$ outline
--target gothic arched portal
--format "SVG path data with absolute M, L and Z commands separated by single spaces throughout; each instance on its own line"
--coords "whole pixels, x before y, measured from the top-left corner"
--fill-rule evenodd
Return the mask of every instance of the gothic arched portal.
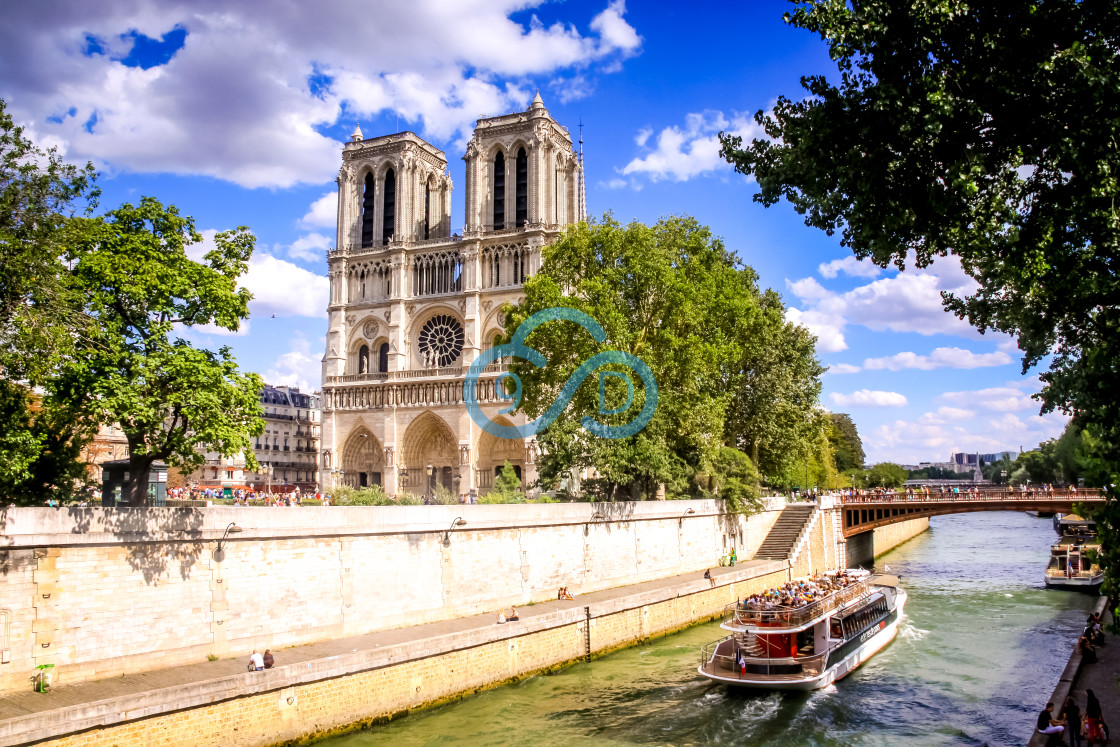
M 401 451 L 402 465 L 405 471 L 401 476 L 402 487 L 408 492 L 420 494 L 430 494 L 436 486 L 442 486 L 453 493 L 457 493 L 459 480 L 457 439 L 449 425 L 442 419 L 430 411 L 426 411 L 415 419 L 406 430 Z M 433 467 L 431 477 L 427 471 L 427 466 Z
M 362 487 L 382 484 L 384 457 L 384 451 L 380 442 L 366 427 L 362 426 L 351 433 L 343 449 L 340 467 L 342 471 L 342 483 L 356 487 Z

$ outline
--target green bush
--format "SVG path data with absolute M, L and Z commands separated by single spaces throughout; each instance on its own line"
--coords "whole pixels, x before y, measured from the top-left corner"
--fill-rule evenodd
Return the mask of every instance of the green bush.
M 376 485 L 360 488 L 348 486 L 339 486 L 332 491 L 332 498 L 335 505 L 344 506 L 369 506 L 392 505 L 392 502 L 381 486 Z
M 446 488 L 442 486 L 437 486 L 431 499 L 433 503 L 443 505 L 453 505 L 459 503 L 459 499 Z

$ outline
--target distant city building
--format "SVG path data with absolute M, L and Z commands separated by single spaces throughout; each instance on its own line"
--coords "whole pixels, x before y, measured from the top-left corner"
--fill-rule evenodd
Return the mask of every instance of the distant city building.
M 190 481 L 191 486 L 286 492 L 299 488 L 302 492 L 315 491 L 318 483 L 318 458 L 321 416 L 320 393 L 304 394 L 297 388 L 285 386 L 265 386 L 260 397 L 266 429 L 254 441 L 254 452 L 259 466 L 256 472 L 248 471 L 243 453 L 229 458 L 213 452 L 205 454 L 205 465 L 193 474 Z
M 80 459 L 87 464 L 88 483 L 99 486 L 103 483 L 103 464 L 110 461 L 128 459 L 129 455 L 128 441 L 118 425 L 102 425 L 91 442 L 82 449 Z
M 973 469 L 978 469 L 982 466 L 1001 460 L 1005 457 L 1011 459 L 1015 457 L 1016 453 L 1012 451 L 1005 451 L 1003 452 L 982 454 L 980 453 L 965 453 L 957 452 L 952 454 L 949 461 L 951 468 L 958 472 L 964 472 Z

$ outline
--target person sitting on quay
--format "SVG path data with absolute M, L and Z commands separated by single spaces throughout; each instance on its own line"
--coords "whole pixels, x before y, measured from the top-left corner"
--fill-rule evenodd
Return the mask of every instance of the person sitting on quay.
M 269 648 L 265 650 L 263 657 L 263 667 L 266 669 L 272 669 L 275 663 L 274 657 Z
M 507 620 L 504 614 L 504 610 L 500 610 L 497 614 L 497 619 L 496 624 L 506 624 Z
M 711 574 L 711 570 L 706 568 L 703 578 L 710 581 L 710 586 L 712 587 L 716 586 L 714 580 Z
M 1077 650 L 1082 656 L 1083 662 L 1087 664 L 1096 663 L 1098 659 L 1096 651 L 1096 647 L 1092 645 L 1087 637 L 1083 635 L 1079 639 L 1077 646 Z
M 568 587 L 564 586 L 565 587 L 561 587 L 558 593 L 558 600 L 574 600 L 574 596 L 569 592 Z
M 509 622 L 519 621 L 519 616 L 515 606 L 511 606 L 511 610 L 509 616 L 505 619 Z
M 249 660 L 248 669 L 250 671 L 263 671 L 265 668 L 265 664 L 262 655 L 257 650 L 253 650 Z
M 1047 735 L 1058 734 L 1060 739 L 1060 735 L 1065 731 L 1065 724 L 1058 720 L 1054 719 L 1052 712 L 1055 705 L 1050 701 L 1040 713 L 1038 717 L 1036 726 L 1039 733 Z

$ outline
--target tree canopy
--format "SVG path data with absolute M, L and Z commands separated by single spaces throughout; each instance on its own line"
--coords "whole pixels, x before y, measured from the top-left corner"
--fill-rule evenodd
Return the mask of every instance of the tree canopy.
M 813 338 L 802 328 L 785 324 L 777 294 L 761 294 L 754 271 L 741 265 L 711 232 L 689 217 L 664 218 L 652 227 L 636 222 L 623 226 L 608 215 L 600 223 L 573 225 L 557 243 L 542 250 L 541 270 L 524 284 L 525 300 L 507 310 L 506 328 L 511 332 L 531 314 L 552 307 L 570 307 L 592 316 L 607 333 L 602 344 L 573 322 L 553 321 L 539 327 L 527 337 L 527 345 L 543 353 L 549 362 L 543 369 L 515 358 L 511 366 L 523 382 L 521 409 L 533 419 L 545 411 L 577 368 L 595 354 L 617 349 L 640 357 L 652 370 L 659 392 L 656 412 L 646 428 L 624 439 L 596 438 L 581 427 L 581 418 L 587 414 L 606 424 L 624 425 L 643 407 L 647 393 L 638 377 L 623 366 L 607 365 L 601 370 L 629 374 L 634 388 L 631 406 L 616 414 L 600 414 L 598 378 L 580 387 L 562 415 L 538 437 L 542 448 L 541 483 L 547 488 L 574 469 L 594 468 L 601 477 L 604 497 L 652 498 L 663 484 L 670 495 L 734 495 L 737 501 L 752 501 L 757 492 L 754 464 L 740 452 L 753 436 L 759 454 L 795 450 L 818 413 L 816 402 L 821 368 L 813 356 Z M 770 412 L 777 425 L 762 422 L 764 415 L 746 414 L 742 427 L 732 420 L 736 402 L 752 378 L 784 365 L 789 379 L 760 390 L 753 404 L 758 413 Z M 605 410 L 620 409 L 630 393 L 624 378 L 608 376 L 601 381 Z
M 215 235 L 215 247 L 198 263 L 187 257 L 186 246 L 202 241 L 191 219 L 147 196 L 136 207 L 128 203 L 100 218 L 73 218 L 68 227 L 68 251 L 74 265 L 70 281 L 83 300 L 83 312 L 96 322 L 78 344 L 77 354 L 61 363 L 59 373 L 49 384 L 53 396 L 67 405 L 94 413 L 99 422 L 119 424 L 128 441 L 133 505 L 147 501 L 147 473 L 152 463 L 162 459 L 175 466 L 199 466 L 203 461 L 202 448 L 230 456 L 244 451 L 249 468 L 256 467 L 250 437 L 263 431 L 259 396 L 263 383 L 256 374 L 240 374 L 228 347 L 215 352 L 195 348 L 177 334 L 179 328 L 212 324 L 235 332 L 247 316 L 250 294 L 235 282 L 245 270 L 255 242 L 245 227 Z
M 837 470 L 842 473 L 862 469 L 865 458 L 862 442 L 855 424 L 847 413 L 830 413 L 830 425 L 828 437 L 833 450 L 834 462 Z

